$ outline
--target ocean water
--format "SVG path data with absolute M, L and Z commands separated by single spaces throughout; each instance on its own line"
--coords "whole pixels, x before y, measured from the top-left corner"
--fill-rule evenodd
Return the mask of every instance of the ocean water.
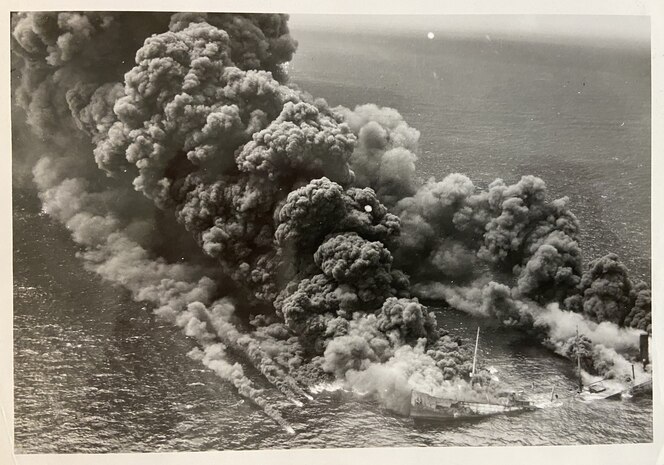
M 103 283 L 74 256 L 78 249 L 65 229 L 42 214 L 33 190 L 14 188 L 14 321 L 15 443 L 17 452 L 106 452 L 340 447 L 595 444 L 650 442 L 652 438 L 652 402 L 650 398 L 588 404 L 569 399 L 559 408 L 452 424 L 419 424 L 384 409 L 376 401 L 338 390 L 322 390 L 302 407 L 283 407 L 282 412 L 297 434 L 289 435 L 221 379 L 185 355 L 195 344 L 174 328 L 157 323 L 148 308 L 131 300 L 126 291 Z M 431 40 L 417 36 L 392 37 L 295 30 L 301 47 L 291 65 L 292 82 L 332 103 L 349 106 L 371 102 L 396 108 L 422 133 L 419 172 L 423 178 L 461 171 L 482 186 L 499 176 L 512 183 L 525 173 L 544 177 L 554 196 L 568 195 L 583 227 L 583 244 L 587 260 L 614 250 L 637 276 L 650 278 L 650 190 L 649 53 L 638 47 L 534 43 L 480 39 Z M 496 328 L 454 311 L 439 309 L 436 313 L 442 327 L 472 340 L 478 324 L 482 329 L 480 356 L 484 364 L 495 367 L 500 378 L 514 387 L 533 388 L 546 398 L 553 386 L 562 399 L 575 388 L 573 365 L 513 330 Z M 250 376 L 260 384 L 260 376 L 248 369 Z

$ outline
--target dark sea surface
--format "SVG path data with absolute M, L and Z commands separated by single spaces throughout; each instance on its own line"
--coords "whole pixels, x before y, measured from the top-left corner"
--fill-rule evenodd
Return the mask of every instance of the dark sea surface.
M 297 433 L 290 436 L 227 383 L 185 355 L 195 345 L 175 328 L 156 322 L 149 308 L 132 301 L 125 291 L 102 282 L 74 256 L 78 250 L 65 229 L 42 214 L 33 190 L 14 188 L 14 316 L 15 440 L 17 452 L 97 452 L 328 447 L 593 444 L 651 442 L 652 438 L 652 402 L 649 398 L 586 404 L 570 399 L 560 407 L 528 413 L 453 424 L 416 424 L 381 407 L 375 401 L 338 390 L 323 390 L 302 408 L 288 407 L 281 412 Z M 441 178 L 451 172 L 463 172 L 482 187 L 498 176 L 513 183 L 526 173 L 543 177 L 554 196 L 567 195 L 583 226 L 583 245 L 586 261 L 614 250 L 637 276 L 650 280 L 650 67 L 647 47 L 536 43 L 490 39 L 427 39 L 425 35 L 395 37 L 295 30 L 300 47 L 291 65 L 292 82 L 332 103 L 349 106 L 371 102 L 398 109 L 409 123 L 421 131 L 420 176 Z M 515 388 L 533 388 L 545 398 L 553 385 L 562 399 L 575 387 L 573 365 L 514 331 L 486 326 L 486 322 L 449 310 L 436 312 L 442 327 L 471 340 L 478 325 L 482 326 L 480 357 L 485 365 L 495 367 L 500 378 Z

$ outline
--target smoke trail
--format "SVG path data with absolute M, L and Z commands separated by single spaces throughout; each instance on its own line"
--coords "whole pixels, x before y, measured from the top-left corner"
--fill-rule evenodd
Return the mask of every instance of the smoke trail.
M 65 151 L 65 140 L 58 139 L 71 127 L 89 128 L 94 122 L 93 142 L 99 140 L 97 132 L 111 128 L 109 119 L 92 117 L 110 111 L 122 87 L 109 83 L 96 87 L 99 76 L 86 69 L 94 64 L 94 57 L 87 57 L 89 44 L 78 44 L 72 37 L 92 37 L 100 33 L 102 40 L 117 36 L 120 30 L 112 29 L 126 18 L 122 15 L 36 13 L 16 15 L 14 37 L 24 53 L 22 81 L 16 92 L 28 115 L 28 121 L 42 137 L 56 136 L 54 147 L 50 155 L 38 161 L 33 171 L 45 212 L 62 222 L 72 233 L 74 240 L 87 248 L 80 255 L 86 266 L 108 280 L 122 285 L 130 290 L 136 300 L 152 302 L 159 307 L 155 312 L 162 317 L 180 313 L 177 322 L 189 336 L 195 336 L 206 352 L 204 359 L 219 375 L 233 383 L 241 393 L 263 408 L 269 416 L 286 428 L 290 429 L 278 412 L 243 373 L 240 365 L 230 365 L 223 360 L 223 352 L 209 344 L 218 336 L 194 331 L 197 321 L 182 311 L 190 303 L 210 302 L 219 290 L 217 284 L 221 275 L 211 267 L 182 263 L 170 263 L 164 258 L 156 257 L 149 248 L 155 227 L 153 207 L 122 184 L 99 176 L 99 171 L 90 168 L 84 155 L 92 151 L 82 143 L 71 151 Z M 34 67 L 54 68 L 50 74 L 45 72 L 42 83 L 31 82 Z M 50 96 L 38 89 L 57 87 L 57 92 Z M 64 108 L 70 108 L 73 114 L 64 119 L 59 112 Z M 48 54 L 43 63 L 34 56 Z M 168 17 L 155 17 L 163 23 L 168 24 Z M 58 128 L 53 131 L 42 131 L 48 126 Z M 172 223 L 167 222 L 166 229 L 175 229 Z M 31 93 L 36 84 L 38 90 Z
M 51 146 L 49 154 L 34 164 L 34 177 L 46 212 L 69 228 L 75 241 L 86 247 L 80 256 L 88 268 L 131 291 L 135 299 L 153 302 L 158 316 L 178 326 L 201 346 L 190 354 L 230 382 L 282 426 L 289 428 L 263 391 L 256 388 L 237 363 L 228 362 L 228 354 L 239 353 L 292 402 L 308 397 L 301 384 L 335 378 L 356 391 L 375 395 L 385 406 L 404 413 L 411 388 L 439 394 L 487 395 L 493 387 L 481 375 L 469 383 L 469 346 L 439 327 L 433 313 L 410 295 L 411 287 L 417 296 L 442 298 L 456 307 L 540 334 L 546 345 L 570 357 L 570 327 L 577 325 L 588 342 L 588 361 L 596 371 L 620 376 L 638 331 L 624 326 L 650 331 L 650 292 L 644 283 L 633 284 L 615 256 L 595 260 L 584 273 L 579 239 L 579 225 L 565 198 L 549 200 L 543 180 L 527 175 L 511 186 L 498 179 L 482 190 L 461 173 L 423 181 L 415 176 L 419 131 L 410 127 L 396 110 L 369 104 L 350 109 L 333 107 L 289 85 L 285 66 L 296 49 L 284 15 L 210 14 L 22 13 L 12 16 L 12 45 L 22 78 L 14 82 L 16 103 L 25 113 L 27 124 Z
M 631 362 L 627 357 L 633 357 L 638 353 L 640 330 L 628 327 L 621 327 L 610 321 L 596 322 L 589 319 L 582 314 L 560 308 L 559 303 L 551 303 L 543 307 L 533 301 L 518 298 L 518 289 L 511 289 L 507 286 L 492 281 L 481 286 L 477 282 L 471 287 L 462 287 L 437 283 L 419 284 L 414 286 L 413 291 L 416 295 L 445 300 L 454 308 L 464 311 L 475 316 L 490 318 L 504 326 L 513 327 L 528 331 L 539 337 L 543 344 L 562 356 L 575 360 L 576 356 L 577 332 L 586 342 L 588 347 L 584 352 L 588 368 L 606 377 L 625 378 L 631 376 Z
M 187 311 L 198 314 L 204 311 L 208 320 L 223 343 L 247 355 L 251 361 L 267 379 L 297 405 L 302 406 L 298 398 L 311 398 L 289 374 L 273 360 L 271 356 L 261 347 L 261 343 L 252 334 L 241 333 L 232 321 L 235 311 L 235 307 L 229 299 L 224 299 L 216 302 L 207 310 L 200 302 L 192 303 Z M 280 347 L 280 354 L 284 353 L 284 347 Z M 298 348 L 289 348 L 293 350 Z
M 571 322 L 583 329 L 593 347 L 594 369 L 601 374 L 617 376 L 613 366 L 629 366 L 627 358 L 633 359 L 639 331 L 623 331 L 623 325 L 650 330 L 650 293 L 643 283 L 634 291 L 626 269 L 614 254 L 592 261 L 584 272 L 578 238 L 579 222 L 567 206 L 568 199 L 548 200 L 544 181 L 532 176 L 525 176 L 516 184 L 509 186 L 497 179 L 484 190 L 479 190 L 464 175 L 452 174 L 439 183 L 429 181 L 411 197 L 403 199 L 395 206 L 402 220 L 401 250 L 408 251 L 399 257 L 408 265 L 421 267 L 416 275 L 419 279 L 412 289 L 415 295 L 428 299 L 442 299 L 453 307 L 475 315 L 489 317 L 504 325 L 521 328 L 537 335 L 549 347 L 569 346 Z M 466 263 L 459 273 L 457 263 Z M 556 350 L 562 355 L 570 356 L 565 350 Z M 625 334 L 630 334 L 629 343 L 625 343 Z M 620 375 L 629 375 L 629 371 L 621 370 Z M 563 305 L 564 312 L 553 311 Z M 444 270 L 435 270 L 442 263 Z M 567 328 L 566 334 L 561 333 L 561 328 Z
M 263 398 L 260 391 L 252 386 L 250 381 L 245 377 L 239 364 L 231 364 L 226 361 L 224 347 L 222 344 L 217 343 L 206 347 L 204 351 L 197 349 L 193 349 L 189 354 L 192 359 L 201 361 L 206 366 L 211 369 L 222 378 L 231 381 L 242 395 L 252 400 L 264 410 L 266 414 L 282 427 L 290 434 L 296 433 L 291 426 L 284 420 L 280 413 Z

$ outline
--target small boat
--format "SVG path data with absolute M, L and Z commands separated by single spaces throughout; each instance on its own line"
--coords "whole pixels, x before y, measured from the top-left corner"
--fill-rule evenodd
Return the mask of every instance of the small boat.
M 415 390 L 411 392 L 410 416 L 415 419 L 435 421 L 455 420 L 481 418 L 493 415 L 535 410 L 539 408 L 535 404 L 524 397 L 522 393 L 511 391 L 500 392 L 495 395 L 486 395 L 486 400 L 475 400 L 482 395 L 472 392 L 473 396 L 462 396 L 458 397 L 436 396 Z M 477 351 L 479 340 L 479 327 L 478 327 L 472 367 L 471 377 L 475 377 Z
M 603 379 L 594 383 L 581 387 L 577 394 L 579 399 L 584 402 L 592 402 L 598 400 L 619 398 L 624 389 L 622 385 L 606 386 Z

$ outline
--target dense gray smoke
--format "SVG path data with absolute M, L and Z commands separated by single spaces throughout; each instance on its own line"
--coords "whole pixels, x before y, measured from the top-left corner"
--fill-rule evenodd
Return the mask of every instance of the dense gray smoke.
M 21 80 L 14 80 L 15 126 L 24 119 L 43 143 L 28 158 L 45 212 L 64 224 L 84 250 L 79 254 L 88 268 L 129 290 L 137 300 L 153 303 L 157 316 L 180 327 L 198 344 L 189 356 L 208 366 L 290 432 L 279 407 L 288 402 L 299 406 L 307 399 L 306 384 L 337 379 L 355 391 L 375 395 L 387 407 L 406 414 L 411 389 L 441 394 L 464 392 L 471 398 L 492 388 L 482 372 L 470 382 L 470 347 L 438 325 L 434 313 L 414 297 L 444 299 L 450 306 L 537 334 L 545 344 L 563 356 L 576 357 L 570 341 L 577 326 L 584 337 L 584 366 L 590 371 L 620 378 L 642 330 L 650 332 L 650 291 L 645 283 L 632 283 L 614 254 L 594 261 L 584 272 L 579 241 L 579 225 L 565 198 L 550 200 L 543 180 L 527 175 L 511 186 L 498 179 L 482 190 L 462 173 L 421 181 L 415 171 L 420 133 L 408 125 L 396 110 L 369 104 L 350 109 L 334 108 L 288 84 L 287 66 L 298 44 L 290 37 L 285 14 L 21 13 L 12 16 L 12 45 Z M 259 389 L 242 365 L 255 367 L 276 390 Z

